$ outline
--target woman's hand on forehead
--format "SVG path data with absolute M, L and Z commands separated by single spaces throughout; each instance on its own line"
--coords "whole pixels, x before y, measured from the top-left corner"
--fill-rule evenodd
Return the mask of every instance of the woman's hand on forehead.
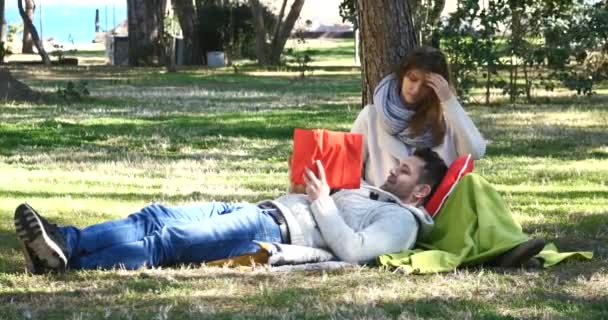
M 433 89 L 436 94 L 441 102 L 445 102 L 453 97 L 453 94 L 449 86 L 448 81 L 444 77 L 439 74 L 435 73 L 426 73 L 426 83 L 429 87 Z

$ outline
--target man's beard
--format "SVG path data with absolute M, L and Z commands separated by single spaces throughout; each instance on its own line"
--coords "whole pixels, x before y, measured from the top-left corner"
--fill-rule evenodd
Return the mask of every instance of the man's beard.
M 392 194 L 396 196 L 397 196 L 397 193 L 396 195 L 395 190 L 393 190 L 387 182 L 385 182 L 378 188 L 380 189 L 387 192 Z

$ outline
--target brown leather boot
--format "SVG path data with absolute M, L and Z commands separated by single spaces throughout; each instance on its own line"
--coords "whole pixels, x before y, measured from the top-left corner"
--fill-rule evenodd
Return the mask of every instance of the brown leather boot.
M 514 268 L 523 266 L 526 263 L 543 249 L 545 245 L 544 239 L 540 238 L 533 238 L 523 243 L 518 245 L 501 255 L 492 260 L 492 265 L 497 267 L 506 268 Z

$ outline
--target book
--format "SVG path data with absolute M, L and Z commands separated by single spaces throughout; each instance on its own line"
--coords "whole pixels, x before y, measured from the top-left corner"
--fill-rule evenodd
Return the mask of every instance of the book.
M 357 133 L 339 132 L 322 129 L 302 129 L 296 128 L 294 131 L 293 152 L 291 164 L 291 181 L 296 184 L 304 184 L 303 175 L 306 167 L 310 168 L 318 178 L 319 175 L 315 161 L 320 160 L 323 165 L 330 188 L 335 189 L 355 189 L 360 187 L 362 167 L 362 147 L 363 139 L 362 135 Z

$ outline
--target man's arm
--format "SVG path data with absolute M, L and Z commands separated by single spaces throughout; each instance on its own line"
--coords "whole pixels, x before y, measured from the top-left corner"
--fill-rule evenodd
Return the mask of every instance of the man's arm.
M 368 261 L 384 254 L 397 252 L 413 247 L 417 237 L 418 227 L 414 217 L 405 209 L 393 204 L 388 204 L 376 210 L 381 210 L 369 225 L 359 231 L 355 231 L 347 225 L 341 216 L 332 198 L 328 196 L 319 199 L 311 204 L 311 209 L 323 237 L 333 253 L 343 261 L 360 263 Z
M 400 251 L 413 246 L 417 236 L 418 227 L 413 215 L 404 208 L 397 205 L 388 203 L 381 207 L 377 208 L 377 215 L 370 224 L 360 231 L 356 231 L 346 224 L 333 200 L 329 195 L 329 188 L 325 179 L 325 175 L 322 165 L 317 161 L 320 177 L 316 177 L 312 171 L 306 170 L 305 177 L 307 194 L 311 203 L 311 210 L 319 228 L 327 244 L 335 255 L 343 261 L 360 263 L 368 261 L 382 254 Z

